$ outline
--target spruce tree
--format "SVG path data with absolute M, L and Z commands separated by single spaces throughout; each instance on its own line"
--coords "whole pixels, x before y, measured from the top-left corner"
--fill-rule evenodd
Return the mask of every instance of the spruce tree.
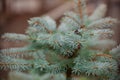
M 64 73 L 66 76 L 66 80 L 72 80 L 76 74 L 78 76 L 84 75 L 87 76 L 94 77 L 98 80 L 119 80 L 118 66 L 119 60 L 120 47 L 114 48 L 116 45 L 116 43 L 112 38 L 115 32 L 111 29 L 114 25 L 120 22 L 118 20 L 110 17 L 105 18 L 101 18 L 105 16 L 106 9 L 106 5 L 104 4 L 100 5 L 93 13 L 92 15 L 88 16 L 87 13 L 86 4 L 85 0 L 75 0 L 75 11 L 70 11 L 65 13 L 63 18 L 62 18 L 59 26 L 57 28 L 56 22 L 51 18 L 47 16 L 37 17 L 32 18 L 28 21 L 29 25 L 28 29 L 26 30 L 26 34 L 8 33 L 6 33 L 1 37 L 12 41 L 18 41 L 27 42 L 27 45 L 23 47 L 19 48 L 14 48 L 4 49 L 0 50 L 0 69 L 5 70 L 16 70 L 21 71 L 34 69 L 36 71 L 40 73 L 50 73 L 55 74 Z M 25 57 L 32 57 L 32 59 L 28 60 L 29 59 L 25 59 Z

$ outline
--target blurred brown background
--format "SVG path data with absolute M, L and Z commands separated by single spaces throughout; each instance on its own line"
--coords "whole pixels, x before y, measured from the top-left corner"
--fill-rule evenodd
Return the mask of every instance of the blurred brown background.
M 6 32 L 20 33 L 24 33 L 26 28 L 28 27 L 27 20 L 29 20 L 29 18 L 37 16 L 48 15 L 50 16 L 57 21 L 58 21 L 65 11 L 72 10 L 74 5 L 70 0 L 0 0 L 0 35 L 1 35 Z M 88 14 L 91 14 L 96 7 L 97 6 L 101 3 L 106 3 L 108 6 L 108 10 L 106 16 L 111 16 L 116 18 L 120 20 L 120 0 L 87 0 L 88 2 Z M 0 40 L 0 48 L 19 46 L 24 45 L 22 44 L 14 44 L 13 42 L 9 43 L 6 42 L 2 40 Z M 115 38 L 118 43 L 120 43 L 120 29 L 119 24 L 117 28 L 116 26 L 114 29 L 116 31 Z M 4 74 L 1 70 L 0 73 L 0 80 L 4 77 L 6 78 L 6 74 L 7 75 L 4 71 Z

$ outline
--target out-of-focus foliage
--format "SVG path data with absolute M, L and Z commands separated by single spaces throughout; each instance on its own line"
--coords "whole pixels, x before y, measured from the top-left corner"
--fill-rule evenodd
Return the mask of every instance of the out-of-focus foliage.
M 0 69 L 7 70 L 5 69 L 16 70 L 31 70 L 31 68 L 33 72 L 42 74 L 47 73 L 55 74 L 64 73 L 66 76 L 66 80 L 71 80 L 75 78 L 74 75 L 81 76 L 81 75 L 86 76 L 86 75 L 97 79 L 108 80 L 118 80 L 119 75 L 117 71 L 118 69 L 118 58 L 112 55 L 111 53 L 116 52 L 114 50 L 110 51 L 110 50 L 116 46 L 116 42 L 111 39 L 114 34 L 114 30 L 113 32 L 112 28 L 115 24 L 119 23 L 119 21 L 113 18 L 101 18 L 105 15 L 101 12 L 102 8 L 105 13 L 107 7 L 103 4 L 90 16 L 87 15 L 86 4 L 85 0 L 75 0 L 76 6 L 76 12 L 69 12 L 65 13 L 63 18 L 62 19 L 60 24 L 57 28 L 56 22 L 48 16 L 38 17 L 31 18 L 28 22 L 30 27 L 26 30 L 26 34 L 7 33 L 2 36 L 4 38 L 8 38 L 9 40 L 16 41 L 23 41 L 28 42 L 28 45 L 24 47 L 20 48 L 13 48 L 0 50 L 0 61 L 1 59 L 0 65 Z M 33 59 L 27 60 L 23 58 L 27 56 L 28 57 L 33 57 L 31 58 Z M 88 78 L 84 78 L 82 79 L 86 79 Z M 99 17 L 97 16 L 100 15 Z

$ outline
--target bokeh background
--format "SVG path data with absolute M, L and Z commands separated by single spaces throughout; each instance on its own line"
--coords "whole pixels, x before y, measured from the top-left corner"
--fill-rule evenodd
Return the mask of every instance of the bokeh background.
M 0 0 L 0 35 L 1 35 L 7 32 L 18 33 L 25 33 L 25 31 L 28 26 L 27 20 L 28 20 L 32 17 L 36 17 L 40 16 L 47 15 L 51 17 L 56 20 L 59 25 L 59 20 L 65 11 L 73 10 L 74 6 L 73 2 L 70 0 Z M 116 18 L 120 20 L 120 0 L 87 0 L 88 8 L 88 14 L 90 15 L 93 11 L 99 4 L 103 3 L 107 4 L 108 8 L 108 10 L 106 14 L 106 16 L 110 16 Z M 25 44 L 24 43 L 18 44 L 13 43 L 15 42 L 11 42 L 9 43 L 1 39 L 0 40 L 0 49 L 5 48 L 13 47 L 17 46 L 21 46 Z M 113 28 L 115 31 L 116 32 L 114 38 L 118 43 L 119 45 L 120 41 L 120 25 L 116 25 L 118 26 Z M 0 80 L 6 78 L 7 80 L 7 71 L 0 71 Z

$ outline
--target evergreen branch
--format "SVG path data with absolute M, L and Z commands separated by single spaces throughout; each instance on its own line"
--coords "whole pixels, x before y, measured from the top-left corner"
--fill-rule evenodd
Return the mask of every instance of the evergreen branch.
M 87 28 L 90 29 L 107 29 L 112 27 L 110 26 L 113 26 L 117 23 L 119 22 L 115 19 L 113 18 L 104 18 L 106 19 L 101 19 L 93 22 L 89 25 L 88 26 Z
M 42 76 L 37 75 L 33 74 L 29 74 L 21 72 L 15 72 L 17 71 L 13 72 L 10 72 L 9 74 L 10 80 L 19 80 L 17 79 L 22 80 L 65 80 L 65 76 L 62 74 L 50 74 L 50 73 L 42 75 Z
M 22 34 L 10 33 L 5 33 L 2 37 L 2 38 L 6 38 L 13 41 L 28 41 L 29 40 L 29 36 Z
M 1 53 L 23 53 L 29 51 L 29 47 L 24 47 L 20 48 L 14 48 L 4 49 L 0 50 Z
M 87 43 L 89 48 L 94 49 L 100 50 L 103 51 L 110 50 L 114 47 L 116 46 L 116 42 L 112 40 L 99 40 L 95 39 L 95 40 L 88 41 L 88 43 Z
M 37 50 L 30 48 L 30 46 L 26 46 L 26 47 L 17 48 L 13 48 L 5 49 L 0 50 L 1 56 L 3 55 L 12 57 L 17 58 L 21 58 L 29 56 L 33 56 L 34 54 Z
M 96 53 L 95 58 L 98 57 L 104 57 L 112 59 L 112 55 L 108 54 L 97 54 Z
M 99 5 L 101 6 L 98 6 L 91 16 L 90 15 L 89 20 L 93 21 L 98 20 L 104 17 L 107 11 L 107 5 L 103 4 Z
M 81 22 L 80 19 L 79 15 L 73 12 L 69 12 L 64 14 L 66 16 L 64 17 L 69 17 L 70 18 L 74 21 L 75 21 L 79 26 Z
M 66 35 L 56 34 L 50 38 L 50 43 L 51 45 L 49 46 L 53 46 L 53 48 L 57 50 L 59 52 L 61 52 L 59 53 L 66 56 L 70 56 L 73 55 L 74 50 L 78 49 L 78 45 L 80 44 L 80 39 L 81 37 L 77 35 L 73 34 L 67 34 L 66 32 Z M 51 42 L 52 41 L 54 42 Z M 68 45 L 68 43 L 69 43 L 69 44 Z
M 87 10 L 86 5 L 86 1 L 84 0 L 75 0 L 76 4 L 76 10 L 80 15 L 82 25 L 84 25 L 87 17 L 87 12 L 86 8 Z
M 28 66 L 32 64 L 28 64 L 16 63 L 18 62 L 14 63 L 15 62 L 11 63 L 8 63 L 0 62 L 0 65 L 24 65 Z
M 30 69 L 29 68 L 33 65 L 27 61 L 23 59 L 17 59 L 9 56 L 1 55 L 0 56 L 0 69 L 3 70 L 18 70 L 18 71 Z
M 93 58 L 91 58 L 94 63 L 94 61 L 98 61 L 98 60 L 103 62 L 108 61 L 112 61 L 114 59 L 112 55 L 108 54 L 103 53 L 105 54 L 101 53 L 98 53 L 100 54 L 95 54 L 95 55 L 91 57 Z
M 118 46 L 117 47 L 112 49 L 110 52 L 110 53 L 113 57 L 119 61 L 120 59 L 120 45 Z
M 95 38 L 96 36 L 96 39 L 101 40 L 108 39 L 112 39 L 114 34 L 114 31 L 110 29 L 99 29 L 101 30 L 97 29 L 99 30 L 92 30 L 92 31 L 91 35 L 92 33 Z
M 66 17 L 62 18 L 61 24 L 58 29 L 58 30 L 66 32 L 76 30 L 80 28 L 81 24 L 80 18 L 79 15 L 73 12 L 68 12 L 63 15 Z
M 54 20 L 47 16 L 43 17 L 39 18 L 41 17 L 31 18 L 29 22 L 28 20 L 29 25 L 34 28 L 35 28 L 33 31 L 32 30 L 31 28 L 27 30 L 28 35 L 30 32 L 31 34 L 31 31 L 33 32 L 41 32 L 39 31 L 43 32 L 52 33 L 52 31 L 56 30 L 56 24 Z M 30 30 L 30 31 L 29 31 L 29 30 Z
M 21 63 L 13 62 L 8 63 L 0 62 L 0 69 L 3 70 L 17 70 L 21 71 L 22 70 L 27 70 L 30 66 L 31 68 L 31 64 L 25 64 Z
M 114 54 L 115 53 L 119 53 L 120 51 L 120 45 L 118 46 L 117 47 L 112 49 L 110 52 Z
M 49 65 L 48 61 L 45 59 L 37 59 L 39 60 L 35 60 L 34 67 L 36 69 L 40 69 L 38 70 L 42 71 L 46 70 Z
M 80 42 L 81 36 L 77 35 L 73 33 L 69 34 L 70 33 L 67 33 L 64 35 L 60 33 L 57 33 L 52 35 L 48 34 L 43 34 L 45 35 L 41 34 L 40 34 L 36 40 L 36 44 L 37 43 L 44 46 L 48 46 L 48 44 L 50 48 L 51 47 L 56 51 L 60 52 L 60 54 L 64 55 L 69 56 L 73 55 L 74 50 L 78 49 L 78 47 L 80 44 Z
M 61 64 L 54 64 L 56 65 L 51 65 L 49 66 L 47 71 L 54 74 L 61 73 L 66 71 L 66 67 L 65 66 L 61 66 Z
M 118 65 L 117 63 L 120 58 L 119 57 L 119 53 L 116 58 L 116 56 L 113 55 L 115 55 L 120 52 L 119 47 L 116 48 L 112 50 L 111 49 L 116 46 L 116 41 L 112 40 L 111 39 L 114 34 L 114 33 L 111 26 L 115 25 L 115 24 L 120 22 L 115 19 L 111 18 L 107 18 L 103 19 L 100 17 L 103 17 L 106 11 L 106 5 L 100 5 L 91 16 L 87 20 L 87 16 L 85 0 L 76 0 L 76 7 L 77 13 L 71 12 L 65 13 L 63 18 L 58 29 L 56 29 L 56 23 L 54 20 L 49 17 L 38 17 L 32 18 L 28 21 L 29 25 L 29 27 L 26 31 L 27 35 L 17 34 L 8 34 L 8 33 L 3 36 L 3 38 L 9 38 L 12 40 L 24 41 L 28 41 L 29 42 L 28 46 L 20 48 L 13 48 L 0 50 L 0 69 L 11 70 L 25 70 L 30 68 L 28 67 L 32 68 L 40 74 L 49 73 L 55 73 L 53 74 L 61 73 L 65 73 L 66 79 L 67 80 L 72 80 L 74 74 L 78 75 L 82 75 L 97 76 L 97 79 L 114 80 L 120 80 L 115 77 L 118 77 L 119 75 L 117 71 L 118 69 Z M 29 57 L 29 56 L 33 58 L 28 60 L 21 58 L 21 56 Z M 93 20 L 98 20 L 96 21 Z
M 73 69 L 73 73 L 79 75 L 84 74 L 82 73 L 86 73 L 89 77 L 90 75 L 97 76 L 104 76 L 109 77 L 113 74 L 114 75 L 117 70 L 117 63 L 115 62 L 113 62 L 113 64 L 110 62 L 102 62 L 97 61 L 93 62 L 89 62 L 83 63 L 85 62 L 80 62 L 75 65 Z
M 36 21 L 36 22 L 32 24 L 34 25 L 38 25 L 42 27 L 49 33 L 50 33 L 52 32 L 48 30 L 44 24 Z
M 60 30 L 58 31 L 66 32 L 76 30 L 80 28 L 80 25 L 78 24 L 73 20 L 68 17 L 64 17 L 62 20 L 62 22 L 58 29 Z
M 115 71 L 116 73 L 117 69 L 117 65 L 115 62 L 114 64 L 107 62 L 95 62 L 93 63 L 89 62 L 92 64 L 85 68 L 90 70 L 87 70 L 86 74 L 88 75 L 93 74 L 91 75 L 103 76 L 103 75 L 107 77 L 110 77 L 113 73 L 113 76 Z M 109 73 L 110 73 L 110 74 L 109 75 Z

